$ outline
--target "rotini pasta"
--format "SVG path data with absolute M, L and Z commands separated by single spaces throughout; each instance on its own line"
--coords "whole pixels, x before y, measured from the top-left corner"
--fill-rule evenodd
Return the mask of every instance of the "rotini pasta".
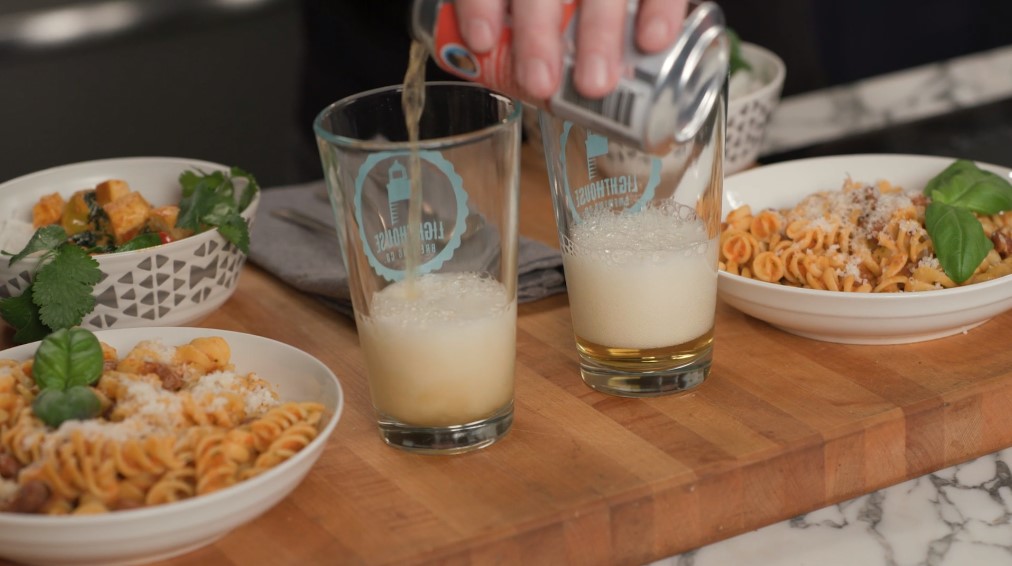
M 174 348 L 157 341 L 142 341 L 120 359 L 110 346 L 103 344 L 105 368 L 94 389 L 104 409 L 101 418 L 66 421 L 56 429 L 49 428 L 32 413 L 32 401 L 39 392 L 32 376 L 32 362 L 0 361 L 0 511 L 58 514 L 94 514 L 173 502 L 222 489 L 260 474 L 291 457 L 316 438 L 325 407 L 316 402 L 280 402 L 272 386 L 254 373 L 240 374 L 231 366 L 229 346 L 222 338 L 200 338 Z
M 885 181 L 870 185 L 846 179 L 841 190 L 818 192 L 808 196 L 792 208 L 760 210 L 755 214 L 747 204 L 731 211 L 723 224 L 720 245 L 720 268 L 727 272 L 762 281 L 815 289 L 849 292 L 901 292 L 926 291 L 958 286 L 943 272 L 924 224 L 926 196 L 906 191 Z M 964 285 L 984 281 L 1012 273 L 1012 214 L 999 213 L 992 215 L 977 215 L 994 248 Z

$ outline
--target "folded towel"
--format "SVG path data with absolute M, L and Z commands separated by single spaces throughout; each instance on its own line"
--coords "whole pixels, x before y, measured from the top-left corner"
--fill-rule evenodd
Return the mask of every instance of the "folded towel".
M 294 209 L 329 226 L 333 226 L 333 215 L 329 203 L 324 200 L 325 188 L 323 180 L 311 183 L 263 190 L 251 235 L 250 260 L 301 291 L 315 295 L 336 310 L 350 315 L 352 311 L 347 274 L 342 261 L 336 231 L 331 230 L 331 235 L 323 234 L 275 217 L 271 212 L 285 208 Z M 565 291 L 561 254 L 556 250 L 540 242 L 521 236 L 518 261 L 518 302 L 528 302 Z

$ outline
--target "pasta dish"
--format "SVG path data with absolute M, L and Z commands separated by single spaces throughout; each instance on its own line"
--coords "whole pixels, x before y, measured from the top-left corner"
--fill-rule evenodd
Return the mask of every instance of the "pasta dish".
M 926 197 L 883 181 L 871 185 L 847 179 L 840 191 L 822 191 L 808 196 L 792 208 L 753 211 L 747 204 L 730 212 L 724 224 L 720 244 L 720 268 L 729 273 L 763 281 L 813 289 L 854 292 L 900 292 L 933 290 L 958 286 L 942 270 L 925 226 Z M 1012 273 L 1012 214 L 999 213 L 990 215 L 977 214 L 986 235 L 994 245 L 972 276 L 960 285 L 977 283 Z
M 93 514 L 168 503 L 223 489 L 267 471 L 288 459 L 316 438 L 324 407 L 316 402 L 281 402 L 271 384 L 254 373 L 238 373 L 231 362 L 230 345 L 221 337 L 205 337 L 174 347 L 155 340 L 140 342 L 122 357 L 111 347 L 102 343 L 103 370 L 93 389 L 101 404 L 101 417 L 63 422 L 58 428 L 49 427 L 33 413 L 32 402 L 40 391 L 32 375 L 33 361 L 0 360 L 0 511 L 51 514 Z

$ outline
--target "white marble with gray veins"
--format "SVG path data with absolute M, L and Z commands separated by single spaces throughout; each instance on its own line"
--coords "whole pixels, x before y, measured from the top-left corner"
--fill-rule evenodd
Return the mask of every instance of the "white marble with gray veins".
M 739 565 L 784 566 L 1012 566 L 1012 448 L 893 486 L 685 553 L 655 562 L 650 566 L 716 566 Z
M 885 127 L 939 115 L 1012 96 L 1012 45 L 941 62 L 930 64 L 827 89 L 785 97 L 775 111 L 767 128 L 760 156 L 768 155 Z

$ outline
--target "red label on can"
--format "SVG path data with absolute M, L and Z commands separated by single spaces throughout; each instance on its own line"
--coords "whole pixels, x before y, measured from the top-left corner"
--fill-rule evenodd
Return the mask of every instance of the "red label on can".
M 507 19 L 504 25 L 497 44 L 489 51 L 481 54 L 475 53 L 468 49 L 460 34 L 454 2 L 444 2 L 440 5 L 433 34 L 434 52 L 433 57 L 440 68 L 458 77 L 485 85 L 491 89 L 515 96 L 519 94 L 520 90 L 514 78 L 511 48 L 512 44 L 512 30 Z M 563 13 L 561 30 L 565 30 L 576 9 L 578 2 L 568 1 L 563 4 Z

